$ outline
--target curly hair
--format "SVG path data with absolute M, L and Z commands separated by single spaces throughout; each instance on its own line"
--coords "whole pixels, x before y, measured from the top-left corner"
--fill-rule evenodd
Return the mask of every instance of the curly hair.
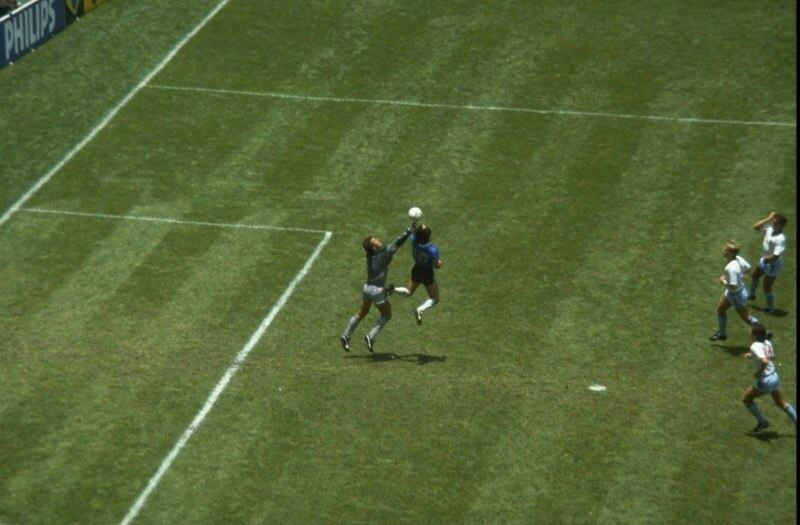
M 427 225 L 423 224 L 417 228 L 416 235 L 417 241 L 421 244 L 427 244 L 430 240 L 431 234 L 431 230 Z

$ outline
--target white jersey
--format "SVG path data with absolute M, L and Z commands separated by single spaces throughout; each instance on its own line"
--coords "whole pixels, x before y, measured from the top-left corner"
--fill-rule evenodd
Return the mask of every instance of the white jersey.
M 749 263 L 741 256 L 737 255 L 735 259 L 732 260 L 726 265 L 724 270 L 728 288 L 734 291 L 740 291 L 744 285 L 744 275 L 751 267 Z
M 775 367 L 772 361 L 774 354 L 774 350 L 771 342 L 769 341 L 755 342 L 751 345 L 750 350 L 753 355 L 753 361 L 756 373 L 761 369 L 761 359 L 765 358 L 769 360 L 769 362 L 765 368 L 764 373 L 764 377 L 775 372 Z
M 762 246 L 763 256 L 774 255 L 781 256 L 786 248 L 786 238 L 782 230 L 780 233 L 774 234 L 772 225 L 769 224 L 761 228 L 764 234 Z

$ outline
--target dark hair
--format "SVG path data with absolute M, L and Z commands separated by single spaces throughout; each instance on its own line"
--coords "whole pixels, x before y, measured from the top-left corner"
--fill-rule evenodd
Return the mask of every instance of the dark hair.
M 416 240 L 421 244 L 425 244 L 429 242 L 431 235 L 431 230 L 427 225 L 423 224 L 417 228 L 416 236 Z
M 785 227 L 786 223 L 787 223 L 787 219 L 784 215 L 780 214 L 776 214 L 773 218 L 775 222 L 781 226 L 781 228 Z
M 765 326 L 759 322 L 755 322 L 752 326 L 751 330 L 754 337 L 758 342 L 764 342 L 767 338 L 767 330 Z
M 369 256 L 373 253 L 372 242 L 374 238 L 373 236 L 367 236 L 363 241 L 362 245 Z

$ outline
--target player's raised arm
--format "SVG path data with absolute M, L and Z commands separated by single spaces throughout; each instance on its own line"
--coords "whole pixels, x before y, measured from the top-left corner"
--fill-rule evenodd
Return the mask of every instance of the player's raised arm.
M 416 222 L 414 222 L 405 230 L 406 231 L 393 241 L 387 246 L 387 251 L 391 257 L 393 256 L 399 248 L 408 238 L 416 229 Z
M 773 219 L 777 213 L 773 211 L 766 217 L 755 222 L 752 226 L 754 230 L 759 231 L 763 228 L 762 227 Z

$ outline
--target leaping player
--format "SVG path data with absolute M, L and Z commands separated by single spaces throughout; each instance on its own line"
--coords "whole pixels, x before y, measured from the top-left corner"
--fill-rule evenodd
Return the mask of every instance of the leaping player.
M 412 254 L 414 261 L 407 287 L 396 287 L 393 292 L 407 297 L 412 296 L 420 284 L 424 285 L 429 297 L 418 307 L 414 311 L 415 319 L 418 324 L 422 324 L 422 313 L 438 304 L 440 296 L 439 286 L 435 279 L 434 270 L 442 267 L 443 263 L 439 257 L 439 250 L 437 245 L 430 243 L 431 231 L 427 225 L 423 224 L 417 228 L 415 233 L 412 237 Z
M 362 289 L 362 302 L 358 310 L 349 320 L 345 330 L 340 339 L 340 343 L 345 351 L 350 352 L 350 339 L 353 332 L 359 323 L 368 313 L 373 302 L 381 314 L 372 329 L 365 336 L 365 341 L 368 349 L 372 354 L 375 340 L 380 332 L 392 317 L 391 305 L 387 295 L 391 293 L 392 285 L 386 286 L 388 267 L 399 247 L 403 244 L 416 228 L 416 222 L 413 222 L 407 230 L 387 246 L 384 246 L 379 238 L 367 235 L 362 244 L 366 254 L 367 280 Z

